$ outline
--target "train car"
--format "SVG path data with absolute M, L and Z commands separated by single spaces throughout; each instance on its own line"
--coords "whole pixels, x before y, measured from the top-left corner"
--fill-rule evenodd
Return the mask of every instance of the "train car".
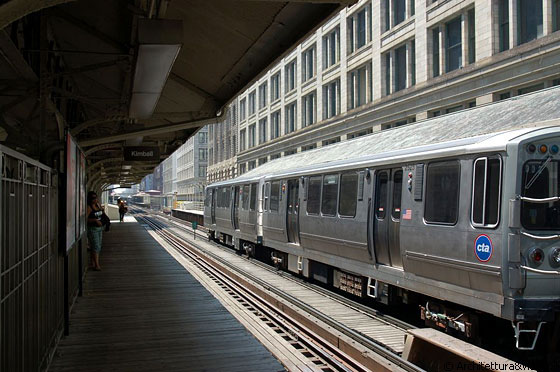
M 371 297 L 384 303 L 421 301 L 421 316 L 429 324 L 475 338 L 479 313 L 511 321 L 517 348 L 524 350 L 534 350 L 543 323 L 558 324 L 560 316 L 560 107 L 560 87 L 543 91 L 388 130 L 269 162 L 235 179 L 210 185 L 206 190 L 205 215 L 212 236 L 233 242 L 236 247 L 251 247 L 250 251 L 270 253 L 272 260 L 286 269 L 354 294 Z M 242 220 L 255 225 L 256 235 L 243 233 Z M 557 327 L 548 337 L 559 337 Z M 249 207 L 243 205 L 248 189 Z

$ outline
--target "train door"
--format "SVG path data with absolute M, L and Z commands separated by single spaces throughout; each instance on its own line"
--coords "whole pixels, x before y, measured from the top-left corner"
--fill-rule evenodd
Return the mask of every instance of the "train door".
M 216 212 L 217 194 L 217 189 L 212 189 L 211 192 L 211 224 L 216 224 Z
M 288 191 L 287 196 L 287 224 L 286 222 L 287 230 L 288 242 L 292 243 L 299 244 L 299 228 L 298 224 L 299 202 L 299 179 L 287 180 L 287 187 Z
M 403 170 L 400 168 L 391 169 L 379 170 L 376 174 L 374 221 L 374 244 L 376 258 L 378 263 L 395 267 L 402 268 L 402 259 L 400 251 L 400 243 L 399 238 L 401 205 Z
M 240 187 L 236 185 L 233 189 L 233 220 L 233 224 L 234 230 L 238 230 L 239 228 L 239 213 L 240 193 Z

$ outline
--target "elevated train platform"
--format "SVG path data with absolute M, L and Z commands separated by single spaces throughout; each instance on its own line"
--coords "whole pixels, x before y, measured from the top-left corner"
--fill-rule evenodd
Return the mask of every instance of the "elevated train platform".
M 102 272 L 88 271 L 84 283 L 83 296 L 78 298 L 71 315 L 69 336 L 62 338 L 48 372 L 79 371 L 201 371 L 205 370 L 250 371 L 279 371 L 285 369 L 209 292 L 152 238 L 145 228 L 132 217 L 126 215 L 124 223 L 112 222 L 110 232 L 104 233 L 101 257 Z

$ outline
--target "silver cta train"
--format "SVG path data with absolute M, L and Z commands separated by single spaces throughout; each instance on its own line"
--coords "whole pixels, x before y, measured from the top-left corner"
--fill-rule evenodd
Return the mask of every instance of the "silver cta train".
M 511 321 L 518 349 L 533 350 L 544 323 L 558 324 L 560 315 L 560 88 L 553 88 L 380 132 L 268 162 L 235 179 L 209 185 L 206 190 L 204 217 L 210 236 L 256 256 L 265 256 L 284 269 L 363 297 L 371 297 L 386 304 L 419 302 L 421 317 L 429 324 L 474 337 L 477 332 L 477 314 L 483 313 Z

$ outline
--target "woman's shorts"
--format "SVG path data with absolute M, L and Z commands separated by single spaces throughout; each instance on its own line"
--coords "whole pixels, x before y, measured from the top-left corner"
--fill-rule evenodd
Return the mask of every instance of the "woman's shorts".
M 100 227 L 97 226 L 93 227 L 88 227 L 87 233 L 89 242 L 89 246 L 92 251 L 96 253 L 98 253 L 101 251 L 102 241 L 103 227 Z

